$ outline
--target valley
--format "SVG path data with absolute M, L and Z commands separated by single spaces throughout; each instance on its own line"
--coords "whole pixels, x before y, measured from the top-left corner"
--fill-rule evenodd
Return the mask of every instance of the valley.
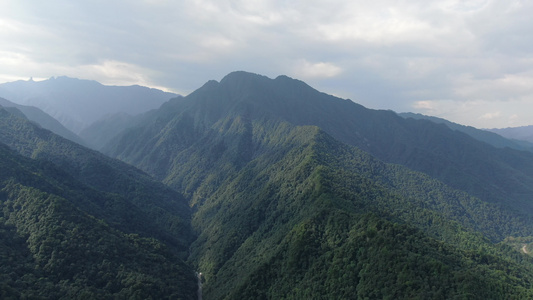
M 121 297 L 191 299 L 525 299 L 533 297 L 533 261 L 527 248 L 533 237 L 533 155 L 527 143 L 519 143 L 494 135 L 454 128 L 412 115 L 401 116 L 391 111 L 368 109 L 354 102 L 318 92 L 304 82 L 284 76 L 273 78 L 246 72 L 232 72 L 219 81 L 212 80 L 185 97 L 173 97 L 158 107 L 133 116 L 111 115 L 87 127 L 85 137 L 91 136 L 93 150 L 52 132 L 28 120 L 21 108 L 0 108 L 0 152 L 3 170 L 0 178 L 1 236 L 5 246 L 0 249 L 3 279 L 0 295 L 16 298 L 35 297 L 44 290 L 50 298 L 64 299 L 88 297 L 106 299 Z

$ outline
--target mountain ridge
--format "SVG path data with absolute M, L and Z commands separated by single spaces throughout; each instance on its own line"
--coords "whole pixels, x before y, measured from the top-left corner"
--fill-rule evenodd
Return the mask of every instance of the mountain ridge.
M 147 117 L 145 135 L 150 136 L 138 145 L 120 142 L 121 136 L 114 139 L 111 144 L 103 148 L 104 153 L 123 159 L 146 170 L 157 168 L 149 165 L 146 153 L 151 152 L 150 157 L 168 156 L 167 151 L 157 151 L 156 143 L 166 143 L 162 126 L 169 126 L 165 130 L 178 133 L 180 129 L 166 122 L 178 115 L 189 114 L 181 120 L 192 118 L 194 123 L 187 123 L 189 130 L 207 128 L 216 122 L 217 118 L 227 112 L 234 114 L 243 113 L 249 118 L 264 118 L 283 119 L 294 125 L 311 125 L 318 126 L 338 140 L 357 147 L 387 162 L 401 164 L 439 179 L 452 186 L 493 202 L 504 202 L 518 209 L 527 209 L 532 211 L 533 207 L 525 204 L 533 192 L 533 176 L 533 155 L 509 149 L 496 149 L 474 139 L 463 133 L 454 131 L 442 125 L 402 118 L 391 111 L 370 110 L 349 100 L 340 99 L 317 91 L 300 81 L 282 75 L 276 79 L 270 79 L 264 76 L 243 72 L 234 72 L 223 78 L 220 83 L 212 80 L 186 97 L 169 101 L 159 110 Z M 137 159 L 122 153 L 117 148 L 124 148 L 125 153 L 138 152 Z M 479 166 L 482 159 L 485 163 L 484 170 L 468 167 L 474 164 Z M 142 129 L 138 129 L 136 135 L 142 135 Z M 168 160 L 162 166 L 171 165 Z M 481 184 L 488 180 L 489 185 Z
M 36 299 L 52 299 L 95 298 L 103 299 L 141 297 L 166 297 L 173 295 L 194 300 L 195 280 L 190 269 L 179 257 L 176 251 L 155 239 L 130 232 L 124 232 L 111 220 L 119 220 L 124 216 L 115 215 L 107 219 L 100 214 L 91 214 L 91 207 L 99 206 L 105 202 L 118 204 L 117 195 L 103 193 L 92 189 L 77 181 L 49 162 L 24 157 L 0 142 L 0 208 L 0 238 L 2 245 L 0 249 L 0 295 L 7 299 L 31 298 Z M 131 216 L 139 216 L 134 208 L 129 206 Z
M 105 156 L 97 151 L 91 150 L 54 134 L 31 123 L 25 119 L 15 116 L 0 107 L 0 141 L 24 156 L 34 159 L 48 161 L 64 171 L 69 176 L 89 187 L 105 193 L 121 193 L 123 198 L 114 199 L 115 204 L 110 204 L 106 209 L 130 220 L 126 223 L 132 223 L 137 231 L 147 236 L 156 236 L 184 254 L 187 250 L 187 240 L 192 238 L 188 223 L 190 216 L 188 205 L 181 195 L 153 179 L 145 173 L 131 166 Z M 120 209 L 128 205 L 132 206 L 132 211 L 140 210 L 144 213 L 136 215 L 143 220 L 145 226 L 136 223 L 134 219 L 135 215 L 128 215 L 129 211 Z M 113 224 L 112 216 L 108 212 L 107 221 Z
M 61 190 L 53 181 L 69 186 L 77 184 L 101 196 L 110 213 L 122 217 L 118 220 L 101 213 L 95 215 L 115 229 L 127 232 L 134 241 L 138 233 L 144 246 L 152 238 L 165 244 L 177 257 L 187 259 L 187 265 L 174 271 L 182 272 L 188 299 L 197 296 L 191 292 L 192 269 L 202 273 L 203 295 L 206 299 L 341 299 L 345 298 L 374 299 L 395 298 L 445 299 L 530 298 L 533 294 L 533 258 L 523 251 L 533 238 L 533 204 L 528 200 L 531 190 L 533 156 L 527 152 L 496 148 L 440 124 L 403 118 L 390 111 L 377 111 L 320 92 L 301 81 L 281 75 L 274 79 L 246 72 L 232 72 L 219 81 L 210 81 L 186 97 L 172 98 L 159 108 L 135 117 L 135 123 L 110 141 L 103 149 L 105 153 L 138 167 L 142 171 L 65 140 L 0 108 L 0 141 L 44 167 L 51 173 L 49 191 Z M 136 218 L 158 230 L 151 232 L 149 226 L 133 227 Z M 89 199 L 83 211 L 98 211 Z M 12 239 L 10 251 L 17 248 L 18 239 Z M 167 187 L 152 180 L 148 174 L 165 183 Z M 65 200 L 76 193 L 63 193 Z M 126 210 L 128 202 L 136 209 Z M 7 229 L 4 236 L 13 236 Z M 115 256 L 110 261 L 122 261 Z
M 41 109 L 56 119 L 70 130 L 77 134 L 83 129 L 107 114 L 112 113 L 124 112 L 133 115 L 139 114 L 158 107 L 165 101 L 178 95 L 151 88 L 139 86 L 107 86 L 95 81 L 72 78 L 64 76 L 41 81 L 19 81 L 0 84 L 0 96 L 18 104 L 35 106 Z
M 354 220 L 377 219 L 392 227 L 405 225 L 401 230 L 421 232 L 420 242 L 430 248 L 438 244 L 449 247 L 458 264 L 470 265 L 472 252 L 491 261 L 500 254 L 508 264 L 518 263 L 520 256 L 504 244 L 493 244 L 511 236 L 528 236 L 532 218 L 531 203 L 491 198 L 483 177 L 463 171 L 457 181 L 469 176 L 479 181 L 477 195 L 469 194 L 470 190 L 439 182 L 431 176 L 408 169 L 388 157 L 396 151 L 424 166 L 438 169 L 443 160 L 456 168 L 463 167 L 447 156 L 462 157 L 461 147 L 469 155 L 487 152 L 498 161 L 491 166 L 513 174 L 526 192 L 530 174 L 515 172 L 510 167 L 530 160 L 531 156 L 515 156 L 516 152 L 501 151 L 441 125 L 404 119 L 389 111 L 372 111 L 352 102 L 318 92 L 302 82 L 283 76 L 274 79 L 243 72 L 234 72 L 219 81 L 210 81 L 186 97 L 171 100 L 157 110 L 147 114 L 142 122 L 119 135 L 104 151 L 113 156 L 135 165 L 183 193 L 189 200 L 194 212 L 192 222 L 199 238 L 192 244 L 190 262 L 205 275 L 205 296 L 216 299 L 252 297 L 273 297 L 275 289 L 295 298 L 313 295 L 339 297 L 341 289 L 331 290 L 314 278 L 307 266 L 316 266 L 315 272 L 329 268 L 327 253 L 314 250 L 325 248 L 335 251 L 331 246 L 305 238 L 302 243 L 294 243 L 293 234 L 299 233 L 325 235 L 327 228 L 335 228 L 335 214 L 345 214 Z M 292 279 L 272 269 L 271 265 L 292 266 L 304 275 Z M 380 279 L 375 278 L 358 287 L 361 297 L 385 297 L 389 292 L 375 294 L 364 286 Z M 495 264 L 480 264 L 476 261 L 466 269 L 492 273 L 498 268 Z M 457 288 L 488 295 L 506 293 L 499 287 L 487 293 L 481 285 L 471 290 L 466 286 L 450 288 L 449 292 Z M 372 258 L 367 262 L 347 248 L 345 254 L 366 267 L 372 266 Z M 337 231 L 340 236 L 349 235 L 350 230 L 368 230 L 349 222 L 343 225 L 353 229 Z M 442 299 L 459 296 L 429 289 L 418 292 L 439 295 Z M 346 272 L 356 276 L 362 269 L 340 267 L 334 272 Z M 409 243 L 401 242 L 402 255 L 410 256 Z M 365 248 L 370 240 L 363 238 L 352 247 Z M 507 154 L 516 161 L 509 162 L 497 157 Z M 282 282 L 292 282 L 300 291 L 293 290 Z M 344 240 L 332 229 L 333 236 L 326 238 Z M 305 291 L 310 286 L 317 286 L 310 295 Z M 308 231 L 306 223 L 316 227 L 315 231 Z M 527 295 L 527 283 L 515 283 L 524 288 Z M 265 285 L 258 284 L 254 279 L 266 281 Z M 437 259 L 422 255 L 419 259 Z M 456 276 L 474 276 L 474 272 Z M 400 280 L 392 273 L 391 280 Z M 462 269 L 452 264 L 446 267 Z M 391 290 L 403 290 L 399 285 Z M 398 265 L 410 264 L 405 260 Z M 349 288 L 345 281 L 341 286 Z
M 508 138 L 522 141 L 526 141 L 530 143 L 533 143 L 533 125 L 528 125 L 530 126 L 513 127 L 507 128 L 499 128 L 487 129 L 487 130 L 501 135 Z
M 508 138 L 506 138 L 492 130 L 487 130 L 477 129 L 473 127 L 469 126 L 460 125 L 441 118 L 422 115 L 423 114 L 405 113 L 400 113 L 399 115 L 405 118 L 421 119 L 425 119 L 437 123 L 441 123 L 446 125 L 451 129 L 460 131 L 465 133 L 475 138 L 476 139 L 487 143 L 498 148 L 503 148 L 507 147 L 512 148 L 518 150 L 522 150 L 533 151 L 533 144 L 526 141 L 520 141 L 516 139 L 512 140 Z
M 7 107 L 11 107 L 15 108 L 19 110 L 23 113 L 25 117 L 34 122 L 38 124 L 44 128 L 50 130 L 55 133 L 79 144 L 85 145 L 85 143 L 80 137 L 71 131 L 66 128 L 60 123 L 55 119 L 38 108 L 30 106 L 26 106 L 17 104 L 2 98 L 0 98 L 0 106 Z

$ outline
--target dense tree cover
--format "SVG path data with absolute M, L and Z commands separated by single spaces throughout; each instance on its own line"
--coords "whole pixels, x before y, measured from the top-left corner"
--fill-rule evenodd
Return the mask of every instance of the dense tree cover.
M 193 195 L 193 203 L 199 206 L 192 223 L 201 235 L 193 245 L 191 260 L 205 276 L 205 296 L 216 299 L 229 298 L 292 299 L 329 297 L 335 299 L 357 295 L 361 298 L 436 298 L 447 299 L 456 297 L 484 299 L 487 294 L 499 299 L 528 295 L 530 279 L 520 280 L 531 268 L 531 261 L 504 245 L 495 245 L 480 233 L 490 236 L 493 227 L 508 234 L 516 227 L 528 233 L 530 222 L 466 194 L 452 189 L 422 174 L 410 171 L 402 167 L 384 164 L 354 148 L 338 143 L 315 127 L 290 128 L 287 124 L 280 124 L 278 130 L 271 131 L 270 138 L 261 133 L 265 128 L 254 124 L 255 131 L 265 144 L 280 150 L 259 155 L 242 168 L 234 166 L 233 176 L 227 177 L 216 188 L 211 185 L 216 170 L 211 169 L 211 175 Z M 369 225 L 370 219 L 398 230 L 392 236 L 372 242 L 363 237 L 353 244 L 350 233 L 365 231 L 364 224 Z M 326 237 L 333 245 L 322 245 L 315 236 L 295 245 L 294 232 L 304 224 L 314 223 L 317 215 L 327 219 L 332 227 L 317 224 L 313 234 Z M 294 262 L 289 249 L 299 248 L 301 261 Z M 378 253 L 369 252 L 362 256 L 359 249 L 373 246 Z M 284 137 L 275 138 L 272 132 L 286 132 Z M 369 268 L 381 260 L 384 264 L 378 269 Z M 496 262 L 481 266 L 481 258 Z M 362 275 L 362 265 L 369 266 L 366 277 Z M 503 223 L 491 222 L 501 214 Z M 385 252 L 393 250 L 395 254 L 380 256 Z M 331 265 L 334 258 L 340 262 L 338 266 Z M 443 256 L 442 249 L 446 250 L 450 257 Z M 384 291 L 376 291 L 376 286 L 382 286 Z M 270 141 L 282 141 L 274 146 Z M 341 224 L 346 219 L 352 220 L 347 224 Z M 399 275 L 396 270 L 405 271 Z
M 170 173 L 169 166 L 181 164 L 180 154 L 195 142 L 198 136 L 205 137 L 205 132 L 216 127 L 219 131 L 228 116 L 240 116 L 250 119 L 282 120 L 294 125 L 316 125 L 339 141 L 357 147 L 386 162 L 400 164 L 425 173 L 453 187 L 490 202 L 533 213 L 533 205 L 530 200 L 533 193 L 533 154 L 508 148 L 499 149 L 474 139 L 462 132 L 454 131 L 443 125 L 423 120 L 405 119 L 390 111 L 369 110 L 349 100 L 343 100 L 317 91 L 300 81 L 283 76 L 274 79 L 243 72 L 234 72 L 225 77 L 220 83 L 211 81 L 185 98 L 175 99 L 162 106 L 160 110 L 147 115 L 142 125 L 131 129 L 105 147 L 105 152 L 135 165 L 163 180 Z
M 377 112 L 317 92 L 303 83 L 284 77 L 272 79 L 244 73 L 232 73 L 219 83 L 211 82 L 185 98 L 173 100 L 145 117 L 138 127 L 125 132 L 104 150 L 108 153 L 139 167 L 187 195 L 194 210 L 192 224 L 199 236 L 191 248 L 190 262 L 205 275 L 204 294 L 208 299 L 275 298 L 375 298 L 484 298 L 491 293 L 495 299 L 527 297 L 531 290 L 531 260 L 516 249 L 499 242 L 510 236 L 532 236 L 532 205 L 526 200 L 532 191 L 531 155 L 506 149 L 499 150 L 436 124 L 403 119 L 391 112 Z M 296 243 L 301 224 L 312 224 L 315 235 L 339 241 L 331 245 L 313 237 Z M 348 144 L 355 145 L 386 161 L 398 162 L 442 179 L 445 183 L 402 166 L 387 164 Z M 351 220 L 336 225 L 322 222 L 338 218 Z M 360 238 L 358 231 L 380 232 L 370 237 Z M 368 229 L 378 223 L 388 229 L 382 231 Z M 377 251 L 358 252 L 370 246 Z
M 66 181 L 73 181 L 83 184 L 86 193 L 69 195 L 70 199 L 79 199 L 79 203 L 92 214 L 102 218 L 122 231 L 141 234 L 146 237 L 154 237 L 160 239 L 182 253 L 183 258 L 187 253 L 189 244 L 193 237 L 190 228 L 190 210 L 183 196 L 135 168 L 117 160 L 112 159 L 94 151 L 60 137 L 0 108 L 0 142 L 4 143 L 24 156 L 36 159 L 55 176 L 62 176 L 54 184 L 59 185 Z M 102 196 L 95 194 L 88 200 L 83 197 L 89 193 L 94 194 L 94 190 L 101 192 L 108 193 L 106 200 L 101 200 Z
M 67 176 L 48 163 L 27 159 L 18 155 L 0 143 L 0 245 L 0 296 L 4 299 L 152 299 L 192 299 L 197 286 L 193 272 L 179 257 L 176 251 L 158 240 L 131 233 L 127 234 L 114 228 L 102 220 L 86 212 L 83 201 L 110 201 L 105 197 L 115 197 L 89 189 L 72 179 L 66 180 Z
M 421 227 L 442 239 L 451 239 L 456 238 L 453 232 L 447 237 L 442 229 L 443 224 L 441 220 L 453 220 L 471 231 L 478 231 L 495 242 L 501 241 L 508 236 L 528 236 L 532 234 L 533 218 L 528 214 L 497 204 L 485 202 L 464 192 L 456 190 L 424 174 L 412 171 L 402 166 L 383 163 L 364 152 L 336 141 L 326 134 L 321 133 L 318 137 L 314 149 L 320 154 L 316 157 L 320 163 L 329 167 L 322 172 L 324 184 L 334 191 L 344 200 L 353 199 L 360 205 L 375 210 L 386 210 L 390 215 Z M 371 186 L 376 183 L 380 188 L 387 190 L 379 195 L 370 196 L 366 195 L 362 196 L 354 191 L 364 191 L 366 186 Z
M 254 273 L 226 298 L 233 299 L 524 299 L 532 297 L 531 284 L 531 260 L 526 260 L 529 267 L 524 267 L 516 262 L 512 264 L 503 260 L 499 256 L 473 251 L 461 251 L 444 243 L 431 239 L 412 227 L 392 223 L 370 214 L 350 214 L 336 210 L 321 210 L 307 220 L 297 225 L 282 241 L 275 256 L 260 265 Z
M 213 128 L 220 133 L 216 136 L 211 132 L 181 152 L 180 162 L 167 177 L 166 182 L 186 191 L 196 209 L 193 224 L 200 236 L 192 247 L 191 262 L 204 274 L 206 282 L 204 289 L 206 298 L 245 298 L 254 293 L 266 292 L 247 288 L 251 281 L 250 276 L 263 273 L 262 265 L 286 265 L 288 259 L 279 247 L 295 227 L 321 209 L 338 209 L 349 212 L 356 218 L 358 213 L 372 213 L 383 218 L 416 226 L 454 251 L 457 260 L 449 264 L 449 268 L 468 268 L 468 274 L 477 274 L 464 251 L 480 251 L 484 255 L 501 255 L 503 250 L 495 247 L 476 230 L 495 240 L 514 233 L 529 233 L 530 223 L 527 217 L 481 201 L 465 193 L 454 190 L 427 176 L 399 166 L 385 164 L 360 151 L 337 142 L 315 127 L 294 127 L 287 123 L 260 120 L 255 122 L 236 116 L 222 121 Z M 442 297 L 460 295 L 474 291 L 459 286 L 465 275 L 459 272 L 450 280 L 450 286 L 439 285 Z M 300 282 L 289 283 L 281 272 L 267 280 L 263 277 L 259 280 L 270 290 L 278 290 L 273 285 L 277 280 L 288 283 L 287 287 L 300 288 Z M 313 282 L 313 293 L 327 295 L 331 292 L 321 282 Z M 420 287 L 413 292 L 422 298 L 433 293 Z M 529 289 L 525 282 L 516 282 L 516 292 Z M 506 269 L 519 263 L 512 260 L 502 262 Z M 349 280 L 337 283 L 347 288 L 353 285 Z M 487 278 L 466 277 L 485 283 Z M 497 274 L 498 267 L 492 266 L 491 273 Z M 279 294 L 271 294 L 266 298 L 278 298 Z M 496 216 L 502 218 L 501 223 L 494 221 Z M 498 288 L 497 292 L 505 291 L 506 287 Z M 390 298 L 397 294 L 387 292 Z M 391 283 L 381 282 L 385 287 Z M 296 298 L 305 296 L 297 293 Z M 432 280 L 439 282 L 438 276 Z M 238 292 L 242 287 L 246 292 Z
M 533 297 L 533 260 L 526 253 L 531 246 L 533 206 L 527 200 L 531 192 L 531 155 L 511 150 L 498 150 L 436 124 L 401 119 L 391 112 L 377 112 L 319 93 L 301 82 L 281 76 L 275 80 L 240 72 L 229 75 L 219 83 L 213 81 L 185 98 L 175 99 L 136 120 L 136 127 L 128 129 L 104 149 L 107 153 L 137 166 L 184 194 L 192 208 L 192 218 L 184 198 L 136 169 L 62 139 L 0 109 L 0 140 L 28 158 L 5 153 L 5 164 L 18 164 L 3 180 L 2 202 L 4 214 L 0 234 L 10 241 L 0 251 L 10 272 L 2 289 L 5 296 L 30 295 L 36 290 L 26 287 L 42 277 L 40 289 L 59 297 L 81 297 L 76 287 L 91 297 L 194 297 L 194 269 L 203 273 L 204 299 L 520 299 Z M 422 173 L 381 160 L 400 162 L 427 173 Z M 179 278 L 180 285 L 170 287 L 172 278 Z M 178 260 L 188 254 L 187 266 Z M 135 295 L 145 285 L 148 293 Z M 83 260 L 72 261 L 83 253 Z

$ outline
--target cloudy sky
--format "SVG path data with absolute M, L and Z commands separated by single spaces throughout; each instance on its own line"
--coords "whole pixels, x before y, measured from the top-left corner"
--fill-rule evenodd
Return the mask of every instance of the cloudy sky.
M 256 0 L 93 0 L 89 1 L 55 0 L 41 1 L 1 0 L 0 9 L 0 83 L 33 77 L 37 80 L 61 75 L 96 80 L 104 84 L 123 85 L 137 84 L 160 88 L 186 95 L 211 79 L 219 80 L 230 71 L 243 70 L 274 77 L 282 74 L 302 80 L 321 91 L 352 100 L 370 108 L 391 109 L 398 112 L 411 111 L 442 117 L 463 124 L 485 128 L 533 125 L 533 1 L 450 0 L 430 1 L 375 0 L 371 1 L 347 0 L 274 0 L 270 1 Z

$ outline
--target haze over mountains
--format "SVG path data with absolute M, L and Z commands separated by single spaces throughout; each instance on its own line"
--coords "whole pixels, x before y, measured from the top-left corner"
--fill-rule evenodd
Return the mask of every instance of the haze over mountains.
M 85 144 L 85 142 L 78 136 L 71 131 L 66 128 L 54 118 L 44 112 L 40 109 L 36 107 L 30 106 L 19 105 L 5 99 L 0 98 L 0 106 L 7 108 L 13 107 L 20 111 L 24 116 L 30 120 L 38 124 L 42 127 L 51 131 L 63 137 L 80 144 Z
M 0 96 L 12 102 L 23 105 L 37 107 L 52 116 L 67 128 L 77 134 L 92 123 L 109 114 L 122 113 L 136 115 L 158 107 L 163 103 L 176 96 L 175 94 L 139 86 L 106 86 L 94 81 L 71 78 L 63 76 L 41 81 L 18 81 L 0 84 Z
M 107 156 L 71 142 L 33 124 L 13 110 L 0 109 L 0 153 L 5 171 L 0 177 L 1 231 L 6 247 L 0 249 L 5 284 L 0 287 L 0 296 L 34 297 L 44 290 L 50 298 L 112 297 L 197 298 L 194 271 L 203 272 L 203 299 L 454 299 L 525 299 L 533 297 L 533 259 L 527 254 L 533 250 L 533 154 L 523 145 L 491 134 L 485 135 L 470 129 L 469 134 L 432 121 L 401 117 L 390 111 L 377 111 L 317 91 L 303 82 L 282 75 L 274 79 L 255 74 L 234 71 L 219 82 L 211 80 L 190 95 L 169 100 L 159 108 L 135 116 L 115 115 L 94 123 L 90 131 L 97 147 Z M 18 264 L 8 263 L 11 256 Z
M 528 126 L 510 128 L 492 129 L 487 129 L 492 132 L 493 132 L 510 139 L 520 140 L 524 140 L 533 143 L 533 125 Z
M 503 148 L 507 147 L 519 150 L 533 151 L 533 140 L 528 141 L 527 135 L 522 135 L 521 137 L 508 135 L 503 134 L 506 129 L 501 129 L 481 130 L 470 126 L 466 126 L 454 123 L 441 118 L 434 117 L 411 113 L 400 113 L 399 115 L 406 118 L 421 119 L 428 120 L 440 124 L 444 124 L 451 129 L 465 133 L 476 139 L 487 143 L 498 148 Z M 508 131 L 518 130 L 520 128 L 509 128 Z

